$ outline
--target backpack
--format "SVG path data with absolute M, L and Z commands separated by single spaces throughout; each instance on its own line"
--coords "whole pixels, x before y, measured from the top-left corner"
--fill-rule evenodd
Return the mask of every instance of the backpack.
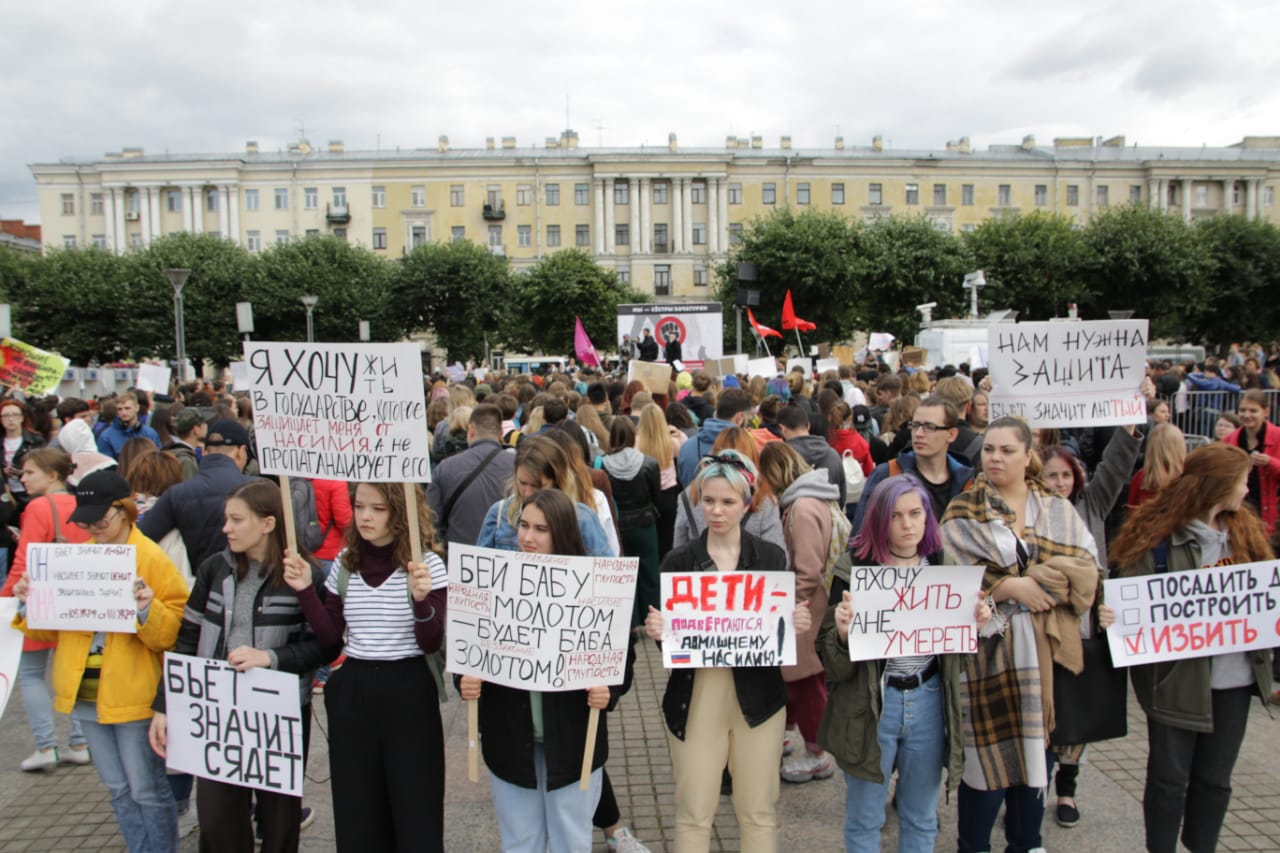
M 842 454 L 841 458 L 846 484 L 844 499 L 845 505 L 858 503 L 862 495 L 866 481 L 866 477 L 861 464 L 855 457 L 852 450 L 845 449 Z
M 442 638 L 441 647 L 434 652 L 423 652 L 429 670 L 437 689 L 439 700 L 443 703 L 448 701 L 448 695 L 445 688 L 444 674 L 446 665 L 445 650 L 447 646 Z M 344 601 L 350 578 L 350 571 L 344 564 L 340 556 L 335 561 L 338 572 L 336 584 L 339 598 Z M 406 583 L 406 588 L 411 614 L 414 604 L 411 587 Z
M 830 594 L 833 578 L 840 577 L 847 582 L 851 574 L 852 562 L 848 552 L 849 539 L 852 531 L 851 523 L 840 506 L 834 501 L 825 501 L 829 513 L 831 532 L 828 544 L 828 551 L 822 574 L 822 582 L 826 592 Z M 794 514 L 788 518 L 788 534 L 794 523 Z
M 298 543 L 301 548 L 313 553 L 322 545 L 332 525 L 321 528 L 319 521 L 314 484 L 308 479 L 300 477 L 290 477 L 291 502 L 294 515 Z

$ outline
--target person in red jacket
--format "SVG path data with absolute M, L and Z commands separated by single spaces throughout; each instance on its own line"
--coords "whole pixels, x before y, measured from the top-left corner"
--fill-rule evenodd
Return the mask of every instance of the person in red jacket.
M 1251 389 L 1243 393 L 1238 411 L 1242 426 L 1227 436 L 1226 442 L 1240 447 L 1250 454 L 1251 467 L 1249 473 L 1247 502 L 1258 512 L 1266 526 L 1268 536 L 1274 533 L 1280 510 L 1277 505 L 1277 490 L 1280 485 L 1280 428 L 1268 421 L 1269 401 L 1267 393 L 1258 389 Z
M 315 492 L 318 521 L 321 528 L 326 531 L 325 538 L 313 555 L 318 562 L 323 573 L 327 577 L 334 560 L 345 546 L 346 534 L 352 522 L 351 496 L 347 481 L 312 479 L 311 483 Z M 316 672 L 313 683 L 313 692 L 321 693 L 333 669 L 342 664 L 346 655 L 340 655 L 331 663 L 320 667 Z
M 14 585 L 26 574 L 27 546 L 32 543 L 70 542 L 83 543 L 89 540 L 89 533 L 69 521 L 77 502 L 68 489 L 66 481 L 73 468 L 70 457 L 60 449 L 46 447 L 29 451 L 22 461 L 21 478 L 31 501 L 23 514 L 15 559 L 0 593 L 0 597 L 12 597 Z M 72 718 L 68 750 L 60 754 L 57 749 L 52 695 L 45 679 L 50 654 L 56 644 L 24 638 L 19 675 L 25 711 L 36 745 L 36 751 L 19 764 L 23 771 L 51 770 L 61 762 L 79 765 L 89 764 L 91 759 L 79 720 Z

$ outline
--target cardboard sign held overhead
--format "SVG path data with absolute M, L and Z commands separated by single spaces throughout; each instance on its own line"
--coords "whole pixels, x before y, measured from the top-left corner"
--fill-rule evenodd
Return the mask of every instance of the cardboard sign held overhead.
M 901 351 L 899 361 L 902 367 L 912 367 L 916 368 L 923 367 L 928 354 L 928 350 L 924 348 L 912 346 L 904 346 Z
M 138 375 L 136 385 L 138 389 L 149 392 L 168 393 L 172 370 L 168 366 L 152 364 L 139 364 Z
M 760 376 L 766 379 L 770 379 L 778 376 L 778 370 L 776 361 L 774 358 L 766 356 L 748 361 L 746 372 L 750 377 Z
M 640 381 L 650 393 L 666 395 L 669 391 L 671 372 L 671 366 L 665 363 L 639 361 L 634 359 L 629 362 L 628 377 L 628 384 L 632 381 Z
M 726 376 L 735 372 L 735 357 L 727 357 L 716 359 L 708 359 L 705 361 L 702 369 L 710 376 Z
M 832 348 L 832 356 L 836 358 L 839 364 L 855 365 L 859 362 L 858 351 L 855 347 L 850 346 L 840 345 Z

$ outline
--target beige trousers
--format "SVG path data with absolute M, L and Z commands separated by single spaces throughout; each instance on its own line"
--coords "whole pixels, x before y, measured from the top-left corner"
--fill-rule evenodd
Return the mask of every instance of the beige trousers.
M 731 669 L 700 669 L 696 672 L 684 741 L 667 732 L 675 780 L 676 827 L 675 853 L 708 853 L 711 831 L 718 806 L 722 771 L 727 762 L 733 778 L 733 807 L 738 820 L 742 853 L 777 853 L 777 807 L 780 786 L 779 767 L 785 723 L 785 709 L 781 709 L 766 721 L 752 729 L 744 719 L 737 700 Z

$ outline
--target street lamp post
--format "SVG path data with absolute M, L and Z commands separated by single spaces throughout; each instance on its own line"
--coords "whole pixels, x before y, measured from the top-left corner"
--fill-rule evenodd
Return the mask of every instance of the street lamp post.
M 980 288 L 986 285 L 986 280 L 982 269 L 965 275 L 962 287 L 970 291 L 970 315 L 971 319 L 977 319 L 979 311 L 978 306 L 978 292 Z
M 363 342 L 368 342 L 371 338 L 370 323 L 366 320 L 360 320 L 358 323 L 358 327 L 359 339 Z
M 250 340 L 250 335 L 255 331 L 253 314 L 252 303 L 248 302 L 236 302 L 236 308 L 237 326 L 238 330 L 243 336 L 243 340 L 246 342 Z
M 175 341 L 178 379 L 180 383 L 186 381 L 185 368 L 187 359 L 185 335 L 184 306 L 183 289 L 189 277 L 191 271 L 187 268 L 167 268 L 163 271 L 174 289 L 174 309 Z
M 308 342 L 314 342 L 313 310 L 318 301 L 318 297 L 314 295 L 306 295 L 299 298 L 306 310 L 306 333 Z

